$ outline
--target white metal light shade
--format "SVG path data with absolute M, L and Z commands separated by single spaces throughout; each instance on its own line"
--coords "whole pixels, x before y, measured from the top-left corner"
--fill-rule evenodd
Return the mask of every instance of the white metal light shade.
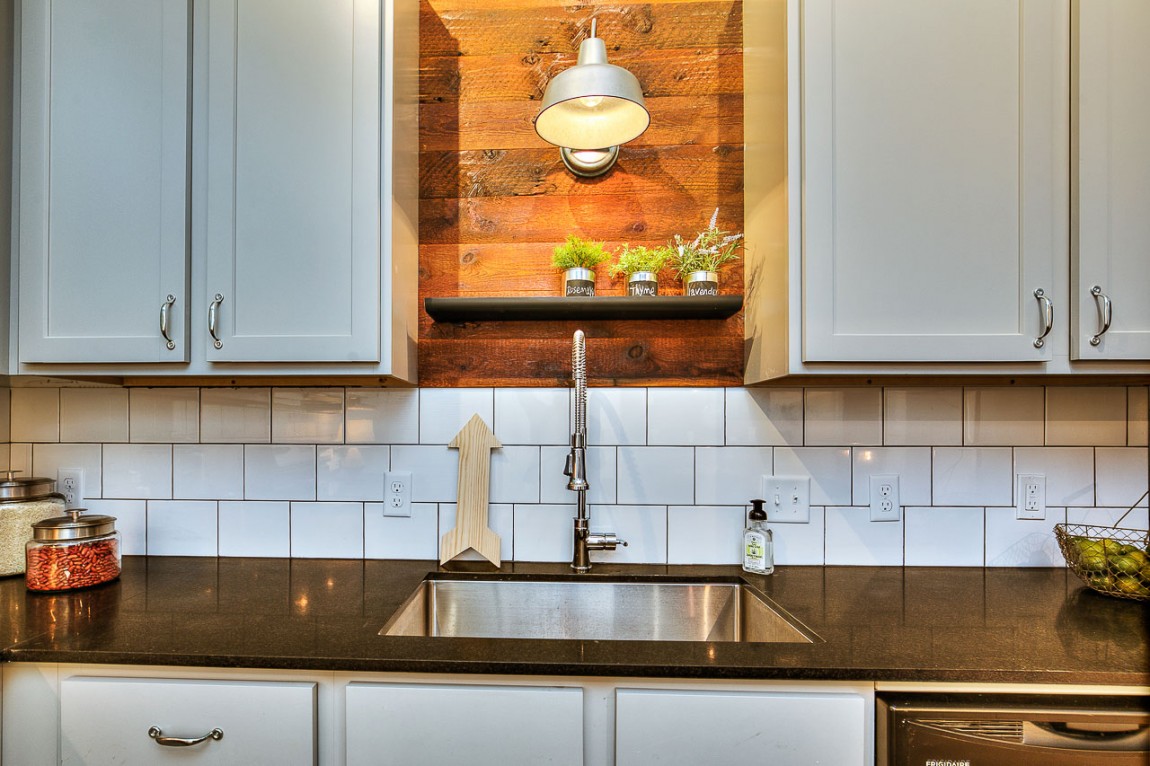
M 541 111 L 535 120 L 535 129 L 540 137 L 553 145 L 576 150 L 602 150 L 628 142 L 642 134 L 651 122 L 646 108 L 641 87 L 636 77 L 624 68 L 608 64 L 606 47 L 602 39 L 594 37 L 594 27 L 591 36 L 581 43 L 577 65 L 560 73 L 549 82 L 544 95 Z

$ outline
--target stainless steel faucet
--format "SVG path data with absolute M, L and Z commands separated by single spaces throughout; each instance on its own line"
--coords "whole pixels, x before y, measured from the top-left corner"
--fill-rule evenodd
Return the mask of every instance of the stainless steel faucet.
M 591 568 L 589 550 L 615 550 L 618 545 L 628 546 L 626 542 L 618 539 L 614 533 L 594 533 L 590 531 L 589 516 L 586 495 L 589 485 L 586 476 L 586 443 L 587 439 L 586 418 L 586 360 L 585 337 L 582 330 L 576 330 L 573 337 L 572 373 L 575 390 L 573 429 L 571 440 L 571 451 L 567 457 L 564 474 L 570 478 L 566 488 L 577 493 L 577 514 L 574 520 L 574 546 L 571 567 L 578 572 L 588 572 Z

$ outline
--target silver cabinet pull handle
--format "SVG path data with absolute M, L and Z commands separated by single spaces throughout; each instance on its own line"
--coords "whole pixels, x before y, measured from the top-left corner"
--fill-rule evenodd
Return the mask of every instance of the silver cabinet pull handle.
M 166 348 L 169 350 L 174 350 L 176 345 L 170 334 L 170 313 L 175 301 L 175 296 L 169 293 L 160 309 L 160 331 L 163 338 L 166 342 Z
M 1094 298 L 1096 303 L 1101 303 L 1101 309 L 1102 325 L 1098 332 L 1091 338 L 1089 342 L 1091 346 L 1096 346 L 1100 345 L 1103 335 L 1110 329 L 1112 318 L 1112 302 L 1099 285 L 1096 285 L 1091 288 L 1091 294 Z
M 209 307 L 208 314 L 208 330 L 213 340 L 213 344 L 216 349 L 221 349 L 223 344 L 217 333 L 218 325 L 218 310 L 225 297 L 222 294 L 216 293 Z
M 1044 338 L 1051 332 L 1054 320 L 1054 313 L 1052 301 L 1046 295 L 1044 289 L 1038 287 L 1033 293 L 1043 310 L 1044 322 L 1044 328 L 1042 333 L 1034 340 L 1033 344 L 1035 348 L 1042 348 L 1045 344 Z
M 197 745 L 209 739 L 218 740 L 222 739 L 224 734 L 221 728 L 215 728 L 203 736 L 196 738 L 183 738 L 164 736 L 160 728 L 156 726 L 151 726 L 147 732 L 149 737 L 151 738 L 159 745 L 167 747 L 185 747 Z

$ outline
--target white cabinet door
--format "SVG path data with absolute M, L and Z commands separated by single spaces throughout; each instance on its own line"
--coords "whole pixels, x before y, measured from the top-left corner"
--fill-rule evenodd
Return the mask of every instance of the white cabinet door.
M 197 228 L 204 235 L 194 254 L 203 267 L 204 303 L 193 312 L 198 321 L 211 321 L 215 337 L 207 336 L 205 354 L 209 362 L 372 362 L 380 359 L 380 199 L 381 52 L 380 0 L 210 0 L 197 18 L 197 32 L 206 38 L 206 87 L 194 109 L 206 135 L 201 179 L 197 177 Z
M 19 358 L 21 362 L 158 362 L 187 360 L 187 214 L 189 10 L 188 0 L 92 0 L 85 2 L 38 0 L 20 4 L 20 82 L 16 221 L 19 276 Z M 171 341 L 162 337 L 161 321 Z
M 580 766 L 583 762 L 583 689 L 576 688 L 513 686 L 376 684 L 351 683 L 346 690 L 347 766 L 391 764 L 410 766 L 465 763 L 469 766 L 507 766 L 511 764 L 566 764 Z
M 1071 350 L 1075 359 L 1150 359 L 1150 142 L 1147 132 L 1150 121 L 1150 4 L 1144 0 L 1085 0 L 1076 4 L 1075 161 L 1071 169 L 1075 178 L 1074 234 L 1072 242 L 1072 290 L 1075 312 Z M 1109 313 L 1110 327 L 1099 336 Z
M 60 682 L 61 763 L 66 765 L 195 763 L 227 765 L 236 764 L 315 764 L 317 751 L 316 685 L 312 683 L 136 679 L 100 677 L 70 677 Z M 199 738 L 218 728 L 223 735 L 217 740 L 210 737 L 193 746 L 163 746 L 158 737 Z M 154 727 L 161 731 L 155 738 L 148 733 Z
M 1035 347 L 1047 317 L 1044 299 L 1054 300 L 1054 317 L 1065 324 L 1067 297 L 1056 293 L 1054 274 L 1066 267 L 1068 246 L 1069 12 L 1066 1 L 971 0 L 807 0 L 802 16 L 803 158 L 803 301 L 804 361 L 1042 361 L 1052 359 L 1051 336 Z
M 616 766 L 727 764 L 769 764 L 773 766 L 848 766 L 872 763 L 867 728 L 867 701 L 862 695 L 843 693 L 823 693 L 688 691 L 644 689 L 619 689 L 616 693 Z

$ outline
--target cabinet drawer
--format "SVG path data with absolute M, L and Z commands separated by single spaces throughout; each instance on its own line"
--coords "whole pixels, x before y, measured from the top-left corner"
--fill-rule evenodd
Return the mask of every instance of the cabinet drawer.
M 61 681 L 61 763 L 66 764 L 141 764 L 188 763 L 207 764 L 274 763 L 278 765 L 316 763 L 316 685 L 311 683 L 245 682 L 79 677 L 68 678 Z M 218 728 L 224 733 L 218 741 L 211 738 L 190 747 L 163 746 L 149 735 L 150 728 L 157 727 L 164 737 L 199 738 Z

